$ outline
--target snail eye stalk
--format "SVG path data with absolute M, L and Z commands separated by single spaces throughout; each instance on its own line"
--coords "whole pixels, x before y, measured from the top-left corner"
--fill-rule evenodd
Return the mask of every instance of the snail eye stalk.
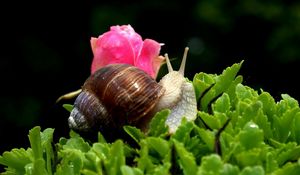
M 184 73 L 186 64 L 187 54 L 189 49 L 187 46 L 184 51 L 184 53 L 180 68 L 178 72 L 183 76 L 184 76 Z
M 165 57 L 166 61 L 168 70 L 168 72 L 172 72 L 173 70 L 172 66 L 169 59 L 168 55 L 166 52 Z

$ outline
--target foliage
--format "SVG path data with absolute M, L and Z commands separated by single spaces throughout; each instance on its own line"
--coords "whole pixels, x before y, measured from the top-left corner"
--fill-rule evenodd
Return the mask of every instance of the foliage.
M 109 144 L 100 132 L 96 143 L 91 143 L 74 131 L 70 131 L 70 138 L 61 138 L 56 144 L 53 140 L 54 129 L 49 128 L 42 131 L 38 125 L 29 131 L 30 147 L 26 149 L 22 148 L 15 148 L 10 151 L 4 152 L 0 158 L 0 164 L 5 165 L 5 171 L 1 174 L 84 174 L 88 175 L 105 174 L 119 175 L 168 174 L 220 174 L 224 175 L 241 174 L 300 174 L 300 110 L 298 102 L 287 94 L 283 94 L 281 100 L 277 102 L 269 93 L 262 90 L 258 92 L 252 88 L 242 84 L 242 76 L 236 76 L 243 62 L 226 68 L 221 75 L 202 73 L 196 74 L 193 80 L 199 108 L 197 119 L 193 122 L 182 121 L 181 125 L 173 135 L 168 135 L 164 122 L 170 111 L 164 110 L 158 113 L 152 120 L 148 134 L 132 126 L 125 126 L 124 129 L 136 144 L 135 146 L 126 140 L 116 140 Z

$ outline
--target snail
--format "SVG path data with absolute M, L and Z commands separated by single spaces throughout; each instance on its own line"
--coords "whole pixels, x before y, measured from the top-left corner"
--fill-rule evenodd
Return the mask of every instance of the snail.
M 86 80 L 81 90 L 74 103 L 74 107 L 68 119 L 69 128 L 77 130 L 88 130 L 92 128 L 115 130 L 115 128 L 119 128 L 125 125 L 135 125 L 143 130 L 147 130 L 147 124 L 156 113 L 164 109 L 170 109 L 171 111 L 165 123 L 169 128 L 169 133 L 174 133 L 179 126 L 183 117 L 190 121 L 196 119 L 197 108 L 195 92 L 192 84 L 185 79 L 184 72 L 188 48 L 186 48 L 183 57 L 179 71 L 174 71 L 172 67 L 167 54 L 165 56 L 169 73 L 164 76 L 158 83 L 151 77 L 143 71 L 136 67 L 125 64 L 112 64 L 99 69 Z

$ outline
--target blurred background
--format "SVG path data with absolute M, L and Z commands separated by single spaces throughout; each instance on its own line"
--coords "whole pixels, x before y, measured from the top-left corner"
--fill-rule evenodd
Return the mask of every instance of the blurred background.
M 5 151 L 17 147 L 28 147 L 29 143 L 27 135 L 30 128 L 39 125 L 44 129 L 48 127 L 55 128 L 55 137 L 68 136 L 69 130 L 67 124 L 68 112 L 62 107 L 62 103 L 73 103 L 72 100 L 56 104 L 56 99 L 61 95 L 79 88 L 90 74 L 90 65 L 93 57 L 90 45 L 90 37 L 97 37 L 108 30 L 113 25 L 131 24 L 135 31 L 145 38 L 151 38 L 166 45 L 162 47 L 161 54 L 168 52 L 173 61 L 174 67 L 179 67 L 185 45 L 190 47 L 186 71 L 188 78 L 192 79 L 194 74 L 198 72 L 215 73 L 219 74 L 227 67 L 244 60 L 243 66 L 239 74 L 243 75 L 245 84 L 257 90 L 262 89 L 271 93 L 277 101 L 281 99 L 280 94 L 286 93 L 299 100 L 300 96 L 298 78 L 300 71 L 300 2 L 276 0 L 261 1 L 255 0 L 187 0 L 183 1 L 175 0 L 119 1 L 104 2 L 80 2 L 67 5 L 59 4 L 37 4 L 33 7 L 25 7 L 14 4 L 2 6 L 0 11 L 1 27 L 0 69 L 1 73 L 0 118 L 0 154 Z

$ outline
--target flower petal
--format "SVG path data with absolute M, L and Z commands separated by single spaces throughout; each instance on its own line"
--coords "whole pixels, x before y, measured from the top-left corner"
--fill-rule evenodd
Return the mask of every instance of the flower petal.
M 118 63 L 129 64 L 133 65 L 134 63 L 134 53 L 132 49 L 132 47 L 127 38 L 122 35 L 119 33 L 112 31 L 110 31 L 105 33 L 98 38 L 96 42 L 95 43 L 95 39 L 91 39 L 91 42 L 94 56 L 91 68 L 91 73 L 93 73 L 100 68 L 109 64 Z
M 143 70 L 151 76 L 151 77 L 156 78 L 158 71 L 161 65 L 163 60 L 164 60 L 163 57 L 159 57 L 159 54 L 161 46 L 158 42 L 155 41 L 150 39 L 146 39 L 144 42 L 143 47 L 140 54 L 136 60 L 135 62 L 135 66 L 136 66 Z
M 96 48 L 97 46 L 96 47 L 97 38 L 93 37 L 91 37 L 90 42 L 93 54 L 94 53 L 95 53 Z
M 124 25 L 120 26 L 116 25 L 118 26 L 113 26 L 109 29 L 112 29 L 110 30 L 116 32 L 125 37 L 130 43 L 132 47 L 132 49 L 134 53 L 134 58 L 135 58 L 139 55 L 143 45 L 143 41 L 141 36 L 137 33 L 134 30 L 131 26 L 132 25 Z
M 129 25 L 124 25 L 120 26 L 119 25 L 115 26 L 112 26 L 109 31 L 105 33 L 97 38 L 91 38 L 91 45 L 94 56 L 93 61 L 91 67 L 91 73 L 93 73 L 97 70 L 104 66 L 115 63 L 130 64 L 139 68 L 143 70 L 147 73 L 152 77 L 155 78 L 158 72 L 163 60 L 162 56 L 158 57 L 161 45 L 159 43 L 151 39 L 147 39 L 143 41 L 141 36 L 135 32 L 133 28 Z
M 154 78 L 156 78 L 160 68 L 165 61 L 165 57 L 161 56 L 157 56 L 159 57 L 155 57 L 153 61 L 153 69 L 155 74 Z

